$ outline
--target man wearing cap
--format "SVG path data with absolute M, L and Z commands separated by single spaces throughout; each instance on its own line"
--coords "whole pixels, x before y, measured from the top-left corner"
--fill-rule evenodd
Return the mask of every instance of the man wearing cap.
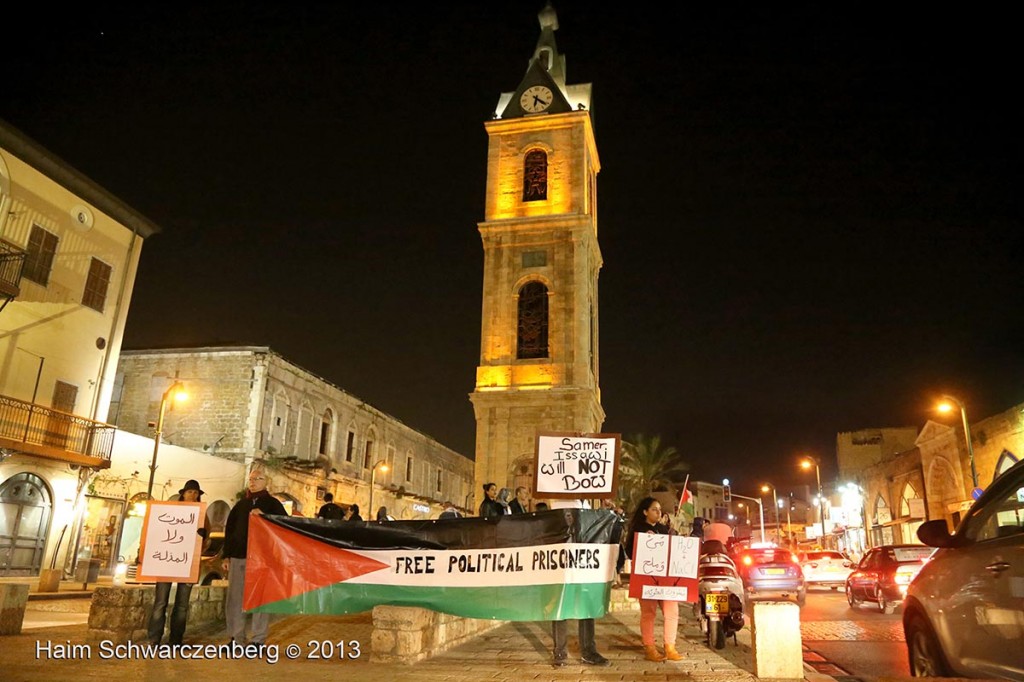
M 225 608 L 228 633 L 233 641 L 245 643 L 246 615 L 243 610 L 244 582 L 248 544 L 249 514 L 288 515 L 283 505 L 266 490 L 269 483 L 266 470 L 261 466 L 254 466 L 249 475 L 246 495 L 232 508 L 226 522 L 223 555 L 224 570 L 228 572 L 229 584 Z M 252 613 L 252 636 L 248 643 L 260 644 L 265 643 L 269 627 L 269 613 Z
M 193 583 L 177 582 L 174 606 L 171 616 L 169 644 L 174 645 L 181 645 L 186 627 L 190 603 L 190 597 Z M 171 585 L 171 582 L 157 582 L 156 587 L 153 608 L 148 625 L 148 640 L 154 644 L 159 644 L 163 636 Z M 178 501 L 187 502 L 199 502 L 204 493 L 197 480 L 188 480 L 178 494 Z M 205 539 L 207 533 L 205 528 L 200 528 L 198 534 Z

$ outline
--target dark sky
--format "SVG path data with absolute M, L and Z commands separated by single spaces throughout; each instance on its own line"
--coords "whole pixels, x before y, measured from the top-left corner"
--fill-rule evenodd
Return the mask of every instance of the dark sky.
M 1018 40 L 1012 19 L 971 6 L 946 14 L 886 6 L 701 7 L 561 1 L 558 39 L 571 83 L 593 82 L 597 139 L 603 167 L 598 182 L 601 248 L 601 385 L 608 432 L 663 434 L 707 481 L 729 476 L 742 494 L 767 476 L 781 489 L 800 480 L 795 455 L 810 451 L 824 458 L 826 480 L 833 474 L 836 432 L 874 426 L 923 425 L 936 392 L 954 391 L 977 419 L 1024 401 L 1022 188 Z M 472 455 L 475 425 L 469 398 L 478 357 L 483 252 L 475 224 L 483 218 L 487 121 L 500 93 L 517 87 L 537 39 L 540 2 L 275 4 L 224 2 L 124 9 L 101 3 L 53 12 L 41 3 L 3 31 L 8 64 L 0 83 L 0 115 L 163 227 L 163 233 L 146 242 L 126 334 L 125 347 L 230 342 L 263 344 L 461 452 Z

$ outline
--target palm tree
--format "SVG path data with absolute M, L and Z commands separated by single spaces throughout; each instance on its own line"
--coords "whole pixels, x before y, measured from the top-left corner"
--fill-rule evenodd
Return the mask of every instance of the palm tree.
M 689 465 L 684 462 L 674 446 L 662 446 L 660 435 L 648 436 L 639 433 L 623 443 L 623 454 L 621 463 L 620 492 L 628 509 L 633 508 L 644 497 L 649 496 L 657 489 L 669 489 L 682 478 L 689 469 Z

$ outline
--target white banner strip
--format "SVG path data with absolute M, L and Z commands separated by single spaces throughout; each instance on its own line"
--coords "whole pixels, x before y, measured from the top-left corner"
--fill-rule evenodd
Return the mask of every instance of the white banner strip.
M 507 586 L 585 583 L 603 583 L 613 581 L 617 546 L 610 545 L 565 543 L 534 546 L 463 550 L 346 550 L 388 564 L 389 568 L 362 575 L 344 582 L 405 586 L 457 587 Z

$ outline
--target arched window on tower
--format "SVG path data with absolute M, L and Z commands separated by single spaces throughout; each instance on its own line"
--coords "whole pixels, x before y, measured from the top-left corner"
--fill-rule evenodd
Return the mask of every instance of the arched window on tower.
M 547 200 L 547 154 L 542 150 L 536 149 L 528 152 L 524 158 L 524 169 L 523 202 Z
M 529 282 L 519 290 L 518 301 L 517 359 L 548 358 L 548 288 L 540 282 Z

